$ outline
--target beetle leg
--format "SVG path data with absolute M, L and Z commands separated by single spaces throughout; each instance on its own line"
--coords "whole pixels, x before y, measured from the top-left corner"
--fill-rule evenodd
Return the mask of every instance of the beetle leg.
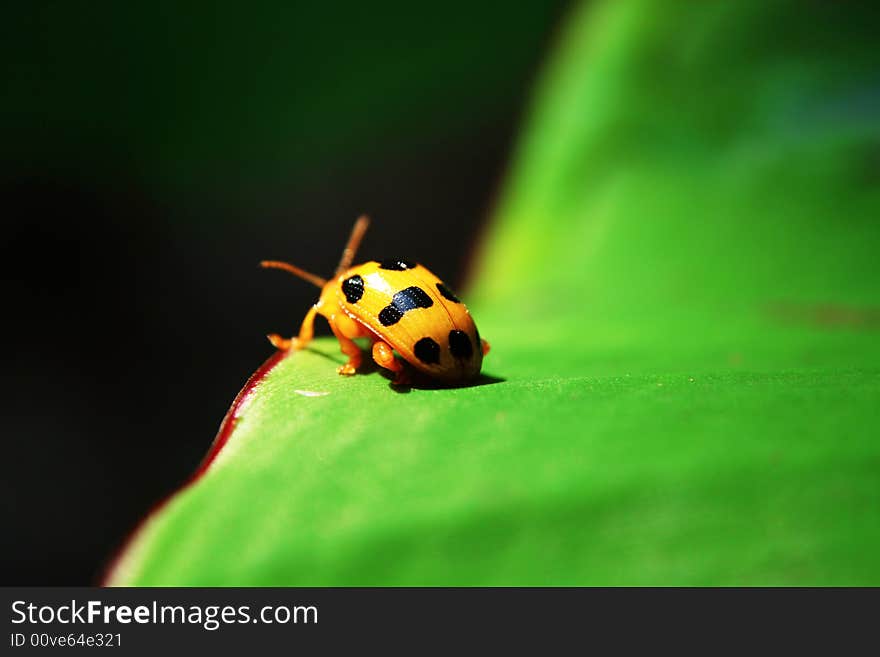
M 357 344 L 353 342 L 352 338 L 364 336 L 364 332 L 359 324 L 343 313 L 339 313 L 328 318 L 329 325 L 340 344 L 341 351 L 350 358 L 348 362 L 339 368 L 338 372 L 343 375 L 354 375 L 362 362 L 362 353 Z
M 286 339 L 277 334 L 269 334 L 267 337 L 272 344 L 279 350 L 299 350 L 303 348 L 312 340 L 314 332 L 314 322 L 317 311 L 317 305 L 313 305 L 310 309 L 302 322 L 298 336 Z
M 484 356 L 488 354 L 490 350 L 490 346 L 489 342 L 484 339 L 481 338 L 481 347 L 483 356 Z
M 392 348 L 386 343 L 382 341 L 377 341 L 373 344 L 372 351 L 372 356 L 374 360 L 378 365 L 395 373 L 394 385 L 400 385 L 405 384 L 409 382 L 409 378 L 403 366 L 394 356 Z

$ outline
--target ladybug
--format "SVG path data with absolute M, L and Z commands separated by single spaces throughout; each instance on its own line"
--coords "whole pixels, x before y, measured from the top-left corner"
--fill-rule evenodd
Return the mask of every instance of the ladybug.
M 263 260 L 261 267 L 285 270 L 321 288 L 320 297 L 304 317 L 298 336 L 286 339 L 276 334 L 267 335 L 269 341 L 279 350 L 299 350 L 305 348 L 313 337 L 315 315 L 323 315 L 340 344 L 341 351 L 350 359 L 337 370 L 341 375 L 353 375 L 361 365 L 363 354 L 353 338 L 368 337 L 372 342 L 372 357 L 378 365 L 394 373 L 394 385 L 408 384 L 411 378 L 404 366 L 395 356 L 395 351 L 415 369 L 444 384 L 461 384 L 479 375 L 483 358 L 489 352 L 489 344 L 481 338 L 468 309 L 438 277 L 422 265 L 407 260 L 395 259 L 368 262 L 351 267 L 355 254 L 369 224 L 367 216 L 361 216 L 355 223 L 333 279 L 327 280 L 285 262 Z

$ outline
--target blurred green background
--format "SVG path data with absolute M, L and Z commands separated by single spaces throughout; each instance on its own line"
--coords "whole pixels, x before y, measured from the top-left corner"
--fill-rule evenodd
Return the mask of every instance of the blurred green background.
M 535 91 L 498 204 L 476 259 L 467 298 L 483 334 L 493 343 L 481 385 L 449 390 L 417 386 L 397 395 L 376 372 L 345 381 L 334 373 L 339 349 L 330 338 L 277 364 L 240 407 L 230 441 L 205 475 L 151 518 L 131 544 L 110 581 L 117 584 L 478 585 L 854 585 L 880 582 L 880 416 L 880 275 L 875 264 L 880 238 L 880 133 L 875 10 L 868 6 L 794 2 L 669 3 L 658 0 L 610 1 L 579 6 L 568 17 Z M 296 389 L 328 393 L 317 397 L 296 395 Z
M 271 353 L 265 333 L 293 331 L 315 295 L 309 286 L 256 268 L 262 258 L 288 259 L 325 275 L 332 271 L 352 220 L 363 211 L 375 217 L 363 256 L 407 255 L 424 260 L 449 281 L 461 283 L 465 263 L 499 186 L 516 128 L 566 2 L 524 2 L 503 9 L 459 2 L 420 8 L 404 2 L 330 5 L 296 2 L 139 3 L 47 1 L 4 5 L 0 27 L 3 79 L 0 112 L 0 209 L 8 339 L 3 375 L 5 457 L 0 459 L 4 539 L 0 544 L 1 580 L 7 584 L 85 584 L 97 577 L 104 561 L 146 510 L 187 478 L 206 450 L 230 401 L 255 367 Z

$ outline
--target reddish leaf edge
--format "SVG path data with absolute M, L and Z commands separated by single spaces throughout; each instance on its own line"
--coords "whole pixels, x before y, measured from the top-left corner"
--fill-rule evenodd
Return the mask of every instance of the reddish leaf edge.
M 278 350 L 267 359 L 250 377 L 234 399 L 223 419 L 211 445 L 192 475 L 172 492 L 154 504 L 126 536 L 102 569 L 98 577 L 98 586 L 109 586 L 123 557 L 131 546 L 138 538 L 148 523 L 168 504 L 179 495 L 198 482 L 207 472 L 231 437 L 240 417 L 240 412 L 254 393 L 261 382 L 278 363 L 286 356 L 287 352 Z

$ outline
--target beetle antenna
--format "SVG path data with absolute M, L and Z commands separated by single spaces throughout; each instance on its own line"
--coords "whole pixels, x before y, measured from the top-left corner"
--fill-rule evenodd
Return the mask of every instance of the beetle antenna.
M 350 267 L 366 231 L 368 229 L 370 221 L 368 215 L 361 215 L 356 221 L 353 227 L 348 241 L 343 252 L 338 266 L 335 273 L 337 276 Z
M 286 271 L 321 288 L 325 286 L 327 282 L 326 280 L 291 264 L 280 261 L 261 261 L 260 266 L 264 268 L 272 268 Z

